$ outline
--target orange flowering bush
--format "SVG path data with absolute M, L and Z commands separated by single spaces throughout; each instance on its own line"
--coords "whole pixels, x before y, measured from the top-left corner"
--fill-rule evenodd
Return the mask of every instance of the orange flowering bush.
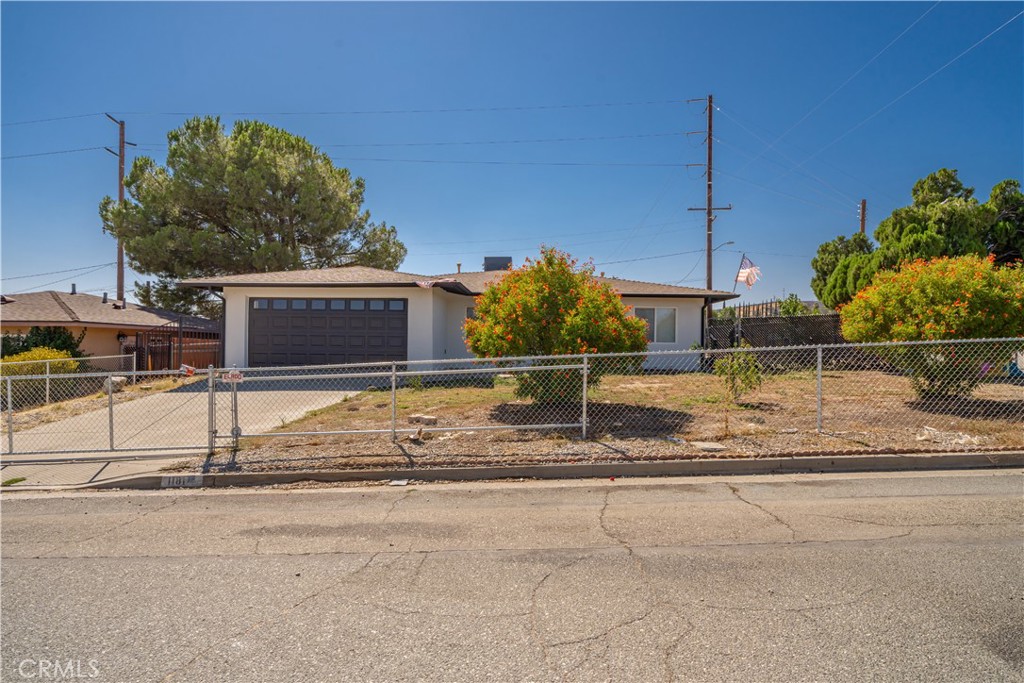
M 919 260 L 905 264 L 897 271 L 882 271 L 875 275 L 871 285 L 857 293 L 852 301 L 840 309 L 843 336 L 852 342 L 907 341 L 1024 337 L 1024 266 L 1020 262 L 997 268 L 991 255 L 987 258 L 970 255 L 929 261 Z M 908 370 L 920 395 L 967 395 L 981 382 L 984 375 L 1004 361 L 986 357 L 987 351 L 979 345 L 896 347 L 885 352 L 891 362 Z
M 630 310 L 612 288 L 593 279 L 593 266 L 580 267 L 569 255 L 552 248 L 544 248 L 539 259 L 528 261 L 487 288 L 476 300 L 475 317 L 465 322 L 466 346 L 478 356 L 496 357 L 635 352 L 646 350 L 646 322 L 629 314 Z M 582 392 L 581 374 L 577 371 L 542 371 L 516 374 L 518 395 L 539 400 L 579 399 Z M 596 359 L 589 368 L 588 383 L 596 385 L 603 375 L 615 368 L 611 362 Z

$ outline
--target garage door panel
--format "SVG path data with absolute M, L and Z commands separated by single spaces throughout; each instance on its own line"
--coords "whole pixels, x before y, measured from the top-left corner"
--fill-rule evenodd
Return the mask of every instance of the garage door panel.
M 249 305 L 249 363 L 254 366 L 403 361 L 407 359 L 408 337 L 407 300 L 401 299 L 260 299 Z

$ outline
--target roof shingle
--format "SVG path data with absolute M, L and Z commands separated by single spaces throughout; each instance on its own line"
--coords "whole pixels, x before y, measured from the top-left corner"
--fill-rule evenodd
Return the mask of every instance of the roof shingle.
M 113 299 L 104 304 L 101 297 L 89 294 L 48 291 L 6 295 L 0 310 L 0 320 L 5 325 L 21 323 L 37 323 L 57 325 L 114 325 L 147 329 L 177 321 L 180 316 L 173 312 L 126 302 L 124 308 L 116 308 Z M 187 324 L 194 326 L 217 326 L 213 321 L 192 316 L 181 316 Z
M 346 267 L 221 276 L 183 280 L 180 285 L 198 287 L 272 286 L 412 286 L 419 282 L 458 283 L 467 290 L 459 293 L 481 294 L 488 285 L 504 276 L 508 271 L 503 270 L 474 272 L 465 272 L 430 276 L 390 271 L 361 266 Z M 704 298 L 721 301 L 738 297 L 734 293 L 716 290 L 709 290 L 632 280 L 594 276 L 599 281 L 607 284 L 624 296 Z

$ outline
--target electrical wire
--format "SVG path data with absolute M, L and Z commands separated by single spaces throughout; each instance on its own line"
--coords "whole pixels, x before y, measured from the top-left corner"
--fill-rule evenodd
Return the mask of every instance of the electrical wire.
M 98 268 L 106 266 L 115 265 L 116 262 L 108 262 L 110 263 L 98 264 L 76 268 L 27 275 L 13 276 L 0 278 L 0 280 L 6 281 L 13 280 L 33 278 L 79 271 L 94 268 Z
M 602 141 L 649 138 L 681 136 L 683 132 L 667 132 L 617 135 L 522 139 L 459 141 L 404 142 L 384 143 L 342 143 L 320 144 L 315 146 L 320 149 L 333 148 L 422 147 L 435 146 L 462 146 L 485 145 L 522 144 L 557 143 L 593 141 Z M 163 149 L 167 147 L 167 143 L 140 143 L 141 148 L 148 149 Z
M 112 263 L 108 264 L 105 264 L 92 270 L 56 280 L 34 287 L 35 290 L 41 290 L 48 286 L 69 280 L 78 277 L 83 277 L 103 269 L 115 265 Z M 23 291 L 16 292 L 13 294 L 22 294 L 33 290 L 21 290 Z
M 897 97 L 864 119 L 806 158 L 797 167 L 798 169 L 872 120 L 883 112 L 926 83 L 957 61 L 978 47 L 1024 14 L 1022 10 L 953 58 Z
M 796 128 L 806 120 L 868 67 L 876 61 L 908 32 L 919 23 L 939 5 L 942 0 L 938 0 L 884 47 L 860 67 L 841 84 L 815 105 L 798 120 L 771 142 L 748 163 L 738 171 L 742 172 L 748 166 L 770 150 Z
M 872 190 L 878 194 L 887 197 L 894 202 L 900 203 L 900 199 L 864 180 L 850 173 L 841 167 L 826 160 L 821 160 L 817 162 L 845 176 L 859 185 Z M 758 137 L 755 131 L 749 127 L 759 125 L 750 120 L 746 119 L 748 126 L 744 126 L 740 120 L 745 118 L 733 111 L 731 115 L 716 105 L 716 110 L 718 111 L 755 137 Z M 804 155 L 809 153 L 790 142 L 786 143 L 797 153 Z M 761 126 L 761 130 L 767 134 L 776 136 L 777 134 Z M 786 170 L 792 170 L 792 166 Z
M 525 105 L 482 107 L 458 107 L 368 110 L 306 111 L 249 111 L 213 113 L 209 112 L 149 112 L 145 111 L 113 112 L 123 116 L 140 116 L 144 115 L 163 116 L 197 116 L 202 115 L 233 116 L 323 116 L 346 115 L 374 115 L 450 113 L 557 110 L 566 109 L 643 106 L 677 104 L 685 102 L 685 100 L 654 100 L 652 101 L 638 101 L 545 105 Z
M 838 209 L 834 207 L 807 200 L 799 196 L 777 190 L 773 188 L 721 170 L 715 167 L 714 173 L 726 176 L 750 185 L 782 196 L 791 198 L 806 204 L 834 212 L 838 214 L 846 216 L 847 212 Z
M 460 240 L 440 242 L 435 241 L 425 242 L 404 242 L 408 246 L 428 245 L 432 246 L 456 244 L 480 244 L 507 243 L 511 242 L 516 243 L 522 242 L 529 239 L 535 239 L 532 237 L 524 237 L 520 238 L 509 238 L 489 240 Z M 537 236 L 536 239 L 559 239 L 569 237 L 613 233 L 618 233 L 625 229 L 621 227 L 607 230 L 589 231 Z M 676 220 L 659 223 L 649 224 L 645 227 L 651 228 L 682 224 L 686 222 L 682 220 Z
M 703 250 L 692 250 L 687 251 L 664 254 L 656 256 L 644 257 L 611 261 L 599 262 L 592 264 L 595 265 L 610 265 L 624 263 L 653 260 L 677 256 L 703 252 Z
M 786 169 L 797 173 L 815 181 L 827 188 L 831 190 L 843 200 L 841 204 L 845 206 L 851 205 L 855 203 L 856 199 L 848 195 L 827 181 L 811 173 L 805 169 L 801 170 L 797 170 L 797 161 L 785 154 L 780 150 L 776 150 L 777 153 L 794 166 Z M 759 141 L 766 142 L 762 137 L 739 121 L 730 116 L 727 112 L 720 112 L 724 115 L 759 140 Z M 811 188 L 820 194 L 825 198 L 832 201 L 838 201 L 834 197 L 830 197 L 815 188 Z M 783 166 L 781 163 L 766 159 L 765 162 L 774 163 L 778 166 Z M 737 173 L 748 167 L 750 163 L 746 163 Z M 716 136 L 715 141 L 721 141 Z
M 47 152 L 13 155 L 0 157 L 0 159 L 5 160 L 26 158 L 48 156 L 73 153 L 106 149 L 102 146 L 81 148 L 66 150 L 60 150 Z
M 349 157 L 341 158 L 331 157 L 333 161 L 344 162 L 356 161 L 367 162 L 385 162 L 431 164 L 501 165 L 520 166 L 554 166 L 577 167 L 658 167 L 683 168 L 687 164 L 663 162 L 550 162 L 528 161 L 488 160 L 455 160 L 433 159 L 406 159 L 384 158 Z
M 550 138 L 465 141 L 410 142 L 396 143 L 352 143 L 317 145 L 322 148 L 384 147 L 456 146 L 485 145 L 520 144 L 553 143 L 595 141 L 602 141 L 634 139 L 681 136 L 681 132 L 670 132 L 597 136 L 589 136 Z
M 3 122 L 0 126 L 16 126 L 33 124 L 50 122 L 67 120 L 91 117 L 104 115 L 104 112 L 95 112 L 97 113 L 80 114 L 57 117 L 30 120 L 13 122 Z

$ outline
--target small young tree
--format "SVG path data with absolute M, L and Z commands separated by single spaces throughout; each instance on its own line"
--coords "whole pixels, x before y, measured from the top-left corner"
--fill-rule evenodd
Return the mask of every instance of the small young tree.
M 928 262 L 919 260 L 906 264 L 898 271 L 880 271 L 871 285 L 856 294 L 853 301 L 840 309 L 843 336 L 852 342 L 923 341 L 1017 337 L 1024 337 L 1024 267 L 1020 262 L 996 268 L 992 255 L 985 259 L 977 256 L 945 257 Z M 908 371 L 918 393 L 923 397 L 940 397 L 970 394 L 992 367 L 1007 361 L 992 357 L 994 351 L 978 345 L 948 345 L 944 346 L 906 347 L 885 351 L 889 360 Z
M 578 267 L 576 260 L 553 248 L 544 248 L 538 261 L 530 260 L 487 288 L 476 300 L 475 317 L 465 322 L 467 348 L 480 357 L 496 357 L 637 352 L 646 350 L 646 322 L 631 315 L 616 291 L 593 278 L 593 266 Z M 582 393 L 581 372 L 552 370 L 517 373 L 517 395 L 543 401 L 579 399 Z M 597 361 L 589 366 L 588 383 L 595 386 L 604 374 L 614 369 L 638 365 L 641 358 L 632 363 Z
M 808 308 L 800 299 L 796 293 L 791 293 L 784 299 L 780 301 L 779 308 L 779 316 L 798 316 L 809 314 Z
M 714 374 L 722 379 L 731 402 L 735 404 L 742 395 L 759 387 L 763 382 L 763 371 L 760 363 L 754 354 L 748 351 L 737 350 L 717 357 L 714 363 Z M 745 342 L 742 347 L 750 347 Z

